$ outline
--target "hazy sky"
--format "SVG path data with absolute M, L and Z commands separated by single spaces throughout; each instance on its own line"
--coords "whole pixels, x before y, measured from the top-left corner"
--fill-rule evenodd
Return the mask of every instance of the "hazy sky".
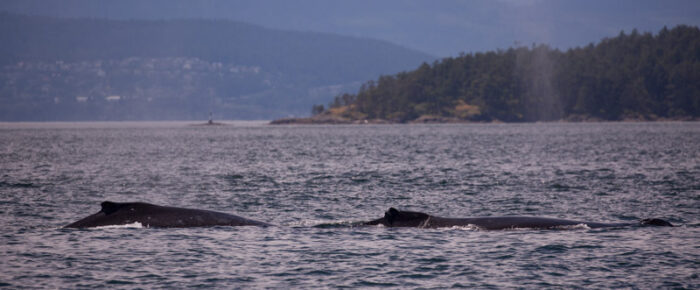
M 644 31 L 656 32 L 664 26 L 670 27 L 681 24 L 700 26 L 700 0 L 670 0 L 662 1 L 640 0 L 591 0 L 577 1 L 555 0 L 486 0 L 482 1 L 432 0 L 427 1 L 409 0 L 352 0 L 344 1 L 322 0 L 244 0 L 240 1 L 206 0 L 193 1 L 183 0 L 121 0 L 117 1 L 97 0 L 0 0 L 0 10 L 26 14 L 35 14 L 68 17 L 85 17 L 127 19 L 214 18 L 241 21 L 278 29 L 325 32 L 386 40 L 438 56 L 453 56 L 463 52 L 483 51 L 509 47 L 518 44 L 546 43 L 563 49 L 599 41 L 603 37 L 615 37 L 621 30 L 630 31 L 634 28 Z

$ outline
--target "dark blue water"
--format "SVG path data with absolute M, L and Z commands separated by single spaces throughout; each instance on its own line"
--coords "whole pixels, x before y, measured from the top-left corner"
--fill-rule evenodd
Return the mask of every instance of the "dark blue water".
M 188 288 L 192 287 L 245 288 L 377 287 L 560 288 L 700 288 L 700 123 L 631 123 L 327 126 L 275 127 L 252 123 L 207 127 L 175 123 L 101 123 L 55 124 L 0 124 L 0 216 L 4 233 L 0 236 L 0 285 L 16 288 Z M 439 216 L 532 215 L 605 222 L 625 222 L 650 217 L 664 218 L 681 227 L 638 227 L 603 229 L 531 230 L 485 231 L 473 228 L 428 229 L 336 226 L 312 227 L 328 223 L 344 224 L 381 217 L 388 207 L 427 212 Z M 102 200 L 135 201 L 222 211 L 279 225 L 275 227 L 163 229 L 127 227 L 76 230 L 59 227 L 98 211 Z

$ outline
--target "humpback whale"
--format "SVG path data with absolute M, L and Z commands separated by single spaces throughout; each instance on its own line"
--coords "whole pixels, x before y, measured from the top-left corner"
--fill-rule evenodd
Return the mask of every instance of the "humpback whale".
M 462 226 L 475 226 L 481 229 L 490 230 L 494 230 L 522 228 L 551 229 L 566 226 L 584 225 L 591 228 L 614 227 L 619 227 L 639 225 L 666 226 L 674 226 L 670 223 L 661 219 L 643 219 L 636 223 L 608 223 L 590 222 L 542 217 L 518 216 L 480 217 L 458 218 L 449 218 L 433 216 L 422 212 L 402 211 L 392 208 L 385 212 L 384 217 L 361 224 L 366 225 L 383 225 L 389 227 L 408 227 L 431 228 Z
M 220 226 L 268 226 L 269 224 L 229 214 L 206 210 L 161 206 L 139 202 L 120 203 L 114 202 L 106 201 L 101 203 L 101 211 L 65 226 L 65 228 L 84 228 L 117 225 L 122 225 L 131 224 L 137 222 L 141 224 L 145 227 L 197 227 Z

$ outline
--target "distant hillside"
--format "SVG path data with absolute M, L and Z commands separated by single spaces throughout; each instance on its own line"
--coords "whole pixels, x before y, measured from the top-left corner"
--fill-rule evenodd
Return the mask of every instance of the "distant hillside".
M 307 122 L 329 120 L 334 123 L 364 120 L 407 122 L 503 121 L 508 122 L 570 120 L 615 120 L 696 119 L 700 117 L 700 30 L 696 27 L 680 26 L 669 30 L 665 28 L 655 35 L 634 31 L 590 45 L 561 52 L 544 45 L 464 55 L 435 62 L 431 65 L 425 64 L 413 71 L 387 76 L 365 83 L 357 94 L 338 95 L 326 113 L 321 106 L 314 106 L 314 111 L 321 114 L 316 120 L 303 120 Z
M 0 120 L 194 119 L 207 117 L 210 109 L 220 118 L 265 119 L 292 115 L 307 115 L 311 104 L 329 100 L 336 94 L 355 89 L 364 80 L 417 67 L 422 62 L 434 59 L 428 55 L 381 41 L 317 33 L 274 30 L 232 21 L 207 20 L 127 21 L 91 19 L 65 19 L 37 16 L 24 16 L 2 13 L 0 17 L 0 93 Z

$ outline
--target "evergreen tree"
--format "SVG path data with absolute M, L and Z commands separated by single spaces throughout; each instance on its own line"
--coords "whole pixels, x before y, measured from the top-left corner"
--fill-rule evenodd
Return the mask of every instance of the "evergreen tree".
M 697 27 L 679 26 L 669 30 L 665 26 L 658 34 L 640 33 L 635 29 L 628 34 L 623 31 L 617 37 L 604 39 L 598 43 L 562 51 L 543 45 L 535 45 L 481 53 L 463 54 L 455 58 L 446 58 L 431 64 L 424 63 L 414 71 L 400 73 L 393 76 L 384 76 L 364 84 L 357 94 L 337 96 L 331 107 L 348 107 L 359 116 L 405 122 L 424 116 L 450 117 L 466 120 L 498 120 L 512 122 L 586 118 L 596 118 L 606 120 L 620 120 L 626 118 L 689 117 L 700 118 L 700 31 Z

